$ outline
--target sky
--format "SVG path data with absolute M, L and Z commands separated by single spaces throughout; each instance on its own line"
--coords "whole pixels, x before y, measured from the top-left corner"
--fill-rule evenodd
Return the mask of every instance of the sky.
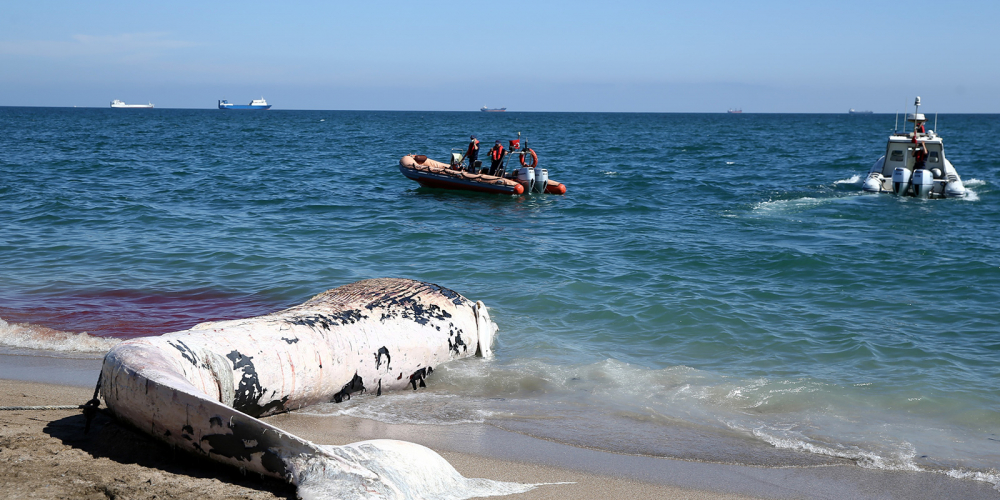
M 842 113 L 851 108 L 886 113 L 902 111 L 920 94 L 925 113 L 1000 113 L 1000 1 L 900 2 L 840 0 L 826 1 L 604 1 L 464 2 L 438 1 L 212 2 L 208 1 L 136 2 L 12 1 L 0 3 L 0 106 L 66 106 L 107 107 L 113 98 L 130 103 L 154 103 L 157 108 L 214 108 L 220 98 L 241 104 L 262 96 L 276 109 L 477 111 L 481 106 L 507 107 L 509 111 L 666 112 L 721 112 L 734 107 L 746 112 Z

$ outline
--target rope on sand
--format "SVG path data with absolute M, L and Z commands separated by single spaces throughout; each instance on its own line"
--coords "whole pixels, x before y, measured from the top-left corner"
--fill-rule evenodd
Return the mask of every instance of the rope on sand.
M 69 410 L 82 409 L 86 407 L 86 405 L 49 405 L 47 406 L 10 406 L 0 407 L 0 411 L 19 410 Z

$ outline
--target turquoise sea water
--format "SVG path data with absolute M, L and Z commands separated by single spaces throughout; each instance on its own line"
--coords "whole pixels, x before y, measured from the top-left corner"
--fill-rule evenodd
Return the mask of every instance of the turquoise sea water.
M 414 423 L 479 422 L 571 444 L 628 453 L 758 465 L 801 465 L 852 462 L 864 467 L 924 471 L 1000 483 L 1000 154 L 1000 116 L 940 115 L 937 126 L 950 159 L 972 192 L 963 200 L 920 200 L 861 194 L 860 181 L 885 147 L 893 115 L 644 114 L 149 110 L 0 108 L 0 342 L 10 349 L 68 350 L 82 356 L 108 348 L 99 338 L 126 338 L 183 329 L 205 320 L 255 316 L 302 302 L 318 292 L 360 279 L 387 276 L 428 280 L 486 303 L 500 328 L 494 361 L 466 360 L 436 370 L 425 391 L 358 398 L 308 411 Z M 487 145 L 521 131 L 552 178 L 568 186 L 567 195 L 505 196 L 423 189 L 398 173 L 398 158 L 411 152 L 443 160 L 474 133 Z

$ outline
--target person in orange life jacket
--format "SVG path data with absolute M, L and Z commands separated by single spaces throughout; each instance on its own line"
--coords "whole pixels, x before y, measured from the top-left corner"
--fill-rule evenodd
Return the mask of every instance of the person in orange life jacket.
M 490 152 L 491 166 L 489 171 L 489 175 L 498 175 L 500 168 L 502 164 L 505 152 L 500 140 L 497 140 Z
M 468 161 L 468 171 L 473 172 L 474 165 L 478 158 L 479 148 L 479 142 L 474 134 L 470 138 L 470 142 L 465 156 Z

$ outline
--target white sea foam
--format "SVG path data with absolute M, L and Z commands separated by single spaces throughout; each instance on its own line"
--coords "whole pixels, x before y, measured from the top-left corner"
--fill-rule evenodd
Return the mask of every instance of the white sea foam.
M 975 186 L 981 186 L 986 184 L 986 181 L 978 179 L 970 179 L 968 180 L 963 182 L 963 183 L 966 187 Z
M 466 478 L 457 472 L 454 467 L 434 451 L 414 443 L 392 440 L 371 440 L 340 446 L 320 446 L 327 454 L 291 458 L 294 479 L 299 497 L 304 500 L 316 500 L 334 498 L 347 500 L 376 498 L 395 499 L 420 499 L 463 500 L 469 498 L 511 495 L 529 491 L 540 485 L 496 481 L 487 479 Z
M 838 180 L 834 182 L 835 185 L 844 184 L 859 184 L 861 180 L 861 176 L 857 174 L 847 179 Z
M 912 462 L 916 452 L 911 444 L 905 443 L 899 451 L 890 456 L 884 456 L 870 450 L 865 450 L 855 446 L 840 445 L 834 446 L 814 443 L 800 438 L 780 437 L 761 428 L 756 428 L 751 430 L 754 436 L 780 449 L 788 449 L 852 460 L 860 466 L 867 468 L 885 470 L 914 471 L 921 471 L 922 469 Z
M 985 482 L 992 484 L 996 490 L 1000 491 L 1000 472 L 995 469 L 992 469 L 988 471 L 971 471 L 960 469 L 953 469 L 942 472 L 950 477 L 958 479 L 967 479 Z
M 91 335 L 85 332 L 75 333 L 56 330 L 41 326 L 25 323 L 11 324 L 0 318 L 0 346 L 16 348 L 67 353 L 102 354 L 121 341 L 120 339 L 103 338 Z

